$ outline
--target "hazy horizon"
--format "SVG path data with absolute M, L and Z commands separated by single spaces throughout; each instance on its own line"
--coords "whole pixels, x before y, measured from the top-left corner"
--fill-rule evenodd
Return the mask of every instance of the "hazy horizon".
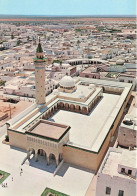
M 14 16 L 12 17 L 16 16 L 23 17 L 23 16 L 32 17 L 30 16 L 35 17 L 136 17 L 136 15 L 108 15 L 110 14 L 106 15 L 108 14 L 100 15 L 43 15 L 31 14 L 27 15 L 29 14 L 0 14 L 0 18 L 2 16 Z

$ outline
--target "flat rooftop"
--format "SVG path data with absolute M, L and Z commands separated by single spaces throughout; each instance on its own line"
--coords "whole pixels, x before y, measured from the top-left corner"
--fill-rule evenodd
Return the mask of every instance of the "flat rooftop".
M 93 89 L 90 89 L 89 86 L 85 86 L 78 84 L 77 87 L 76 91 L 72 92 L 73 93 L 59 92 L 59 95 L 66 97 L 69 99 L 69 97 L 72 98 L 79 98 L 79 97 L 81 94 L 82 92 L 86 98 L 87 97 L 93 92 Z
M 73 112 L 68 111 L 60 110 L 50 117 L 48 120 L 63 124 L 66 124 L 70 126 L 69 134 L 70 142 L 77 146 L 84 147 L 91 149 L 92 147 L 99 135 L 102 131 L 105 124 L 106 124 L 109 117 L 112 113 L 115 108 L 115 107 L 119 100 L 120 96 L 121 95 L 116 95 L 103 93 L 103 97 L 102 98 L 92 111 L 87 115 L 85 115 Z M 101 140 L 100 142 L 99 147 L 101 144 Z
M 116 152 L 110 151 L 106 161 L 105 160 L 105 164 L 103 166 L 102 172 L 100 173 L 107 174 L 113 177 L 114 176 L 123 177 L 121 178 L 132 179 L 128 176 L 126 175 L 122 175 L 124 174 L 118 172 L 118 165 L 121 164 L 121 160 L 123 162 L 122 160 L 124 155 L 125 155 L 125 152 L 127 156 L 128 155 L 126 158 L 126 160 L 129 158 L 131 151 L 126 151 L 125 149 L 125 151 L 121 153 L 122 152 Z M 130 161 L 127 161 L 127 165 L 129 168 L 130 166 L 129 167 L 130 162 Z M 132 159 L 133 163 L 131 164 L 136 164 L 136 161 Z M 125 166 L 125 162 L 124 160 L 124 164 Z
M 135 151 L 129 151 L 131 152 L 124 150 L 126 151 L 123 151 L 121 156 L 121 160 L 119 164 L 122 165 L 133 168 L 136 168 L 137 167 L 136 164 L 136 158 L 137 152 Z
M 58 124 L 53 122 L 49 122 L 45 120 L 40 120 L 36 125 L 29 130 L 27 132 L 42 136 L 46 137 L 47 138 L 51 138 L 57 140 L 59 140 L 63 134 L 67 131 L 69 127 L 65 125 Z

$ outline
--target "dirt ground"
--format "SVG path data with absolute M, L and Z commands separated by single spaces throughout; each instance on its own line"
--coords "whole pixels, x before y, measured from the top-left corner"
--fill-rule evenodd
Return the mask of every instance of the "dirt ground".
M 3 100 L 0 100 L 0 112 L 5 113 L 3 114 L 8 113 L 8 117 L 3 120 L 0 121 L 0 126 L 2 126 L 7 121 L 10 119 L 10 107 L 11 109 L 11 118 L 15 117 L 15 116 L 27 108 L 34 103 L 30 102 L 24 101 L 21 101 L 19 102 L 15 104 L 16 103 L 3 102 Z

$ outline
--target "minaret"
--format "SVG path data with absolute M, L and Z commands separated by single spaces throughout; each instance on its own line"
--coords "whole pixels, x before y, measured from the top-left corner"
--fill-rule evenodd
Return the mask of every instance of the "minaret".
M 36 51 L 36 58 L 34 58 L 35 72 L 35 93 L 36 103 L 39 104 L 44 104 L 45 102 L 45 93 L 46 95 L 45 88 L 45 60 L 42 47 L 41 46 L 40 40 L 39 38 L 39 43 L 37 48 Z

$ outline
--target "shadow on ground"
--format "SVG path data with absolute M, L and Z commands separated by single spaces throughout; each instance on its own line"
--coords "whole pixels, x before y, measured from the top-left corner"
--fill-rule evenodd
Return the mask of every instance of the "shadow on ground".
M 44 156 L 40 156 L 39 154 L 38 158 L 38 162 L 35 162 L 34 155 L 29 162 L 29 166 L 34 167 L 38 169 L 43 170 L 50 173 L 54 173 L 54 172 L 56 169 L 56 165 L 55 160 L 51 159 L 50 162 L 50 164 L 48 165 L 46 164 L 46 160 Z M 67 163 L 63 163 L 62 167 L 60 169 L 57 173 L 56 175 L 63 177 L 67 171 L 70 167 L 80 170 L 85 171 L 89 173 L 93 173 L 95 172 L 85 168 L 82 168 L 82 167 Z

